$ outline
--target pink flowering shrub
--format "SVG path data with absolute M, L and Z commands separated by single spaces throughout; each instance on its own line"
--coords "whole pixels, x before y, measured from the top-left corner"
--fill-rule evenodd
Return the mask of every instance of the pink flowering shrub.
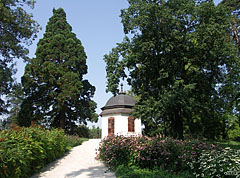
M 203 150 L 216 149 L 221 149 L 214 145 L 200 142 L 196 140 L 194 141 L 182 141 L 170 138 L 163 139 L 156 137 L 151 138 L 147 137 L 129 137 L 118 136 L 114 137 L 109 137 L 103 140 L 100 145 L 99 150 L 98 159 L 102 160 L 109 168 L 114 170 L 120 165 L 133 165 L 142 168 L 152 169 L 157 167 L 176 172 L 181 171 L 189 170 L 189 166 L 187 163 L 190 161 L 194 161 L 194 167 L 197 167 L 199 163 L 198 159 L 200 155 Z
M 99 154 L 97 155 L 97 159 L 99 159 L 103 161 L 110 169 L 115 169 L 117 166 L 122 165 L 127 165 L 131 160 L 131 156 L 133 151 L 135 150 L 134 148 L 135 144 L 136 146 L 135 139 L 128 137 L 119 136 L 115 137 L 109 137 L 101 141 L 98 151 L 99 151 Z
M 181 167 L 186 165 L 182 165 L 182 161 L 181 160 L 178 156 L 182 154 L 184 147 L 184 145 L 182 141 L 172 139 L 168 138 L 164 140 L 157 138 L 152 138 L 144 137 L 145 141 L 146 142 L 138 142 L 136 146 L 135 147 L 135 154 L 133 155 L 133 159 L 136 165 L 142 168 L 146 168 L 153 169 L 154 167 L 158 167 L 166 169 L 174 170 L 178 170 L 182 169 L 183 168 Z
M 240 150 L 224 149 L 216 145 L 202 142 L 198 140 L 184 141 L 177 140 L 170 138 L 163 139 L 156 137 L 151 138 L 147 137 L 129 137 L 117 136 L 115 137 L 110 137 L 102 140 L 99 149 L 98 159 L 102 160 L 110 169 L 115 170 L 121 165 L 128 167 L 137 167 L 141 169 L 153 170 L 158 169 L 162 170 L 162 169 L 177 173 L 187 171 L 185 172 L 190 172 L 196 177 L 233 177 L 240 174 Z

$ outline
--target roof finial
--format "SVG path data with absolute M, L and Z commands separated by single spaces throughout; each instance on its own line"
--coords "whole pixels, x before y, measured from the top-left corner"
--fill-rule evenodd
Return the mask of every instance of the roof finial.
M 121 83 L 120 87 L 121 85 L 121 88 L 120 93 L 124 93 L 123 90 L 123 83 Z

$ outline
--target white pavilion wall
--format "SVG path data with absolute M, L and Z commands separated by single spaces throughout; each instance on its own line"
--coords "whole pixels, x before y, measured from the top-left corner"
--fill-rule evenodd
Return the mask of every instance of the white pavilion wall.
M 105 138 L 108 134 L 108 117 L 104 116 L 103 118 L 102 116 L 102 139 Z
M 103 116 L 102 119 L 102 139 L 108 136 L 108 118 L 110 117 L 114 117 L 114 135 L 132 136 L 137 136 L 142 134 L 141 127 L 141 120 L 139 119 L 135 119 L 135 132 L 128 132 L 128 119 L 129 115 L 115 114 L 117 115 L 111 115 Z

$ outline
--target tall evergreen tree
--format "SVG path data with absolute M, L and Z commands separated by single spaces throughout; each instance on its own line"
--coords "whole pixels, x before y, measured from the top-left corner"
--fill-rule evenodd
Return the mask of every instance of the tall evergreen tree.
M 29 61 L 25 69 L 25 72 L 22 81 L 26 98 L 23 103 L 19 119 L 20 125 L 29 125 L 31 120 L 36 120 L 54 127 L 59 127 L 66 130 L 71 129 L 77 123 L 86 123 L 87 119 L 94 122 L 97 118 L 95 113 L 96 103 L 90 99 L 94 96 L 95 88 L 88 81 L 83 79 L 83 75 L 87 74 L 86 55 L 81 42 L 72 31 L 72 27 L 68 23 L 66 19 L 66 14 L 62 8 L 56 9 L 58 10 L 53 9 L 53 15 L 50 19 L 46 27 L 46 31 L 43 38 L 38 41 L 36 52 L 36 57 Z
M 233 41 L 231 37 L 232 28 L 231 24 L 233 16 L 227 7 L 223 6 L 216 6 L 212 0 L 204 0 L 200 1 L 190 0 L 128 0 L 130 8 L 122 10 L 121 16 L 125 34 L 131 34 L 131 39 L 126 37 L 123 42 L 117 45 L 109 54 L 104 56 L 108 79 L 107 90 L 117 94 L 119 79 L 127 77 L 128 84 L 132 87 L 132 92 L 141 97 L 135 108 L 135 116 L 140 117 L 145 125 L 145 130 L 147 134 L 156 134 L 161 131 L 176 138 L 183 139 L 185 133 L 212 138 L 218 137 L 225 132 L 226 122 L 226 112 L 233 114 L 234 110 L 232 98 L 239 96 L 240 64 L 238 56 L 237 45 Z M 126 71 L 128 70 L 128 77 Z
M 0 116 L 5 110 L 6 112 L 5 102 L 1 96 L 8 94 L 11 90 L 12 85 L 14 80 L 12 76 L 16 71 L 14 68 L 13 58 L 20 58 L 26 60 L 28 59 L 28 50 L 24 44 L 31 44 L 31 41 L 36 38 L 36 33 L 38 32 L 39 26 L 36 21 L 32 20 L 32 15 L 26 12 L 22 7 L 24 5 L 31 7 L 35 4 L 33 0 L 0 0 Z

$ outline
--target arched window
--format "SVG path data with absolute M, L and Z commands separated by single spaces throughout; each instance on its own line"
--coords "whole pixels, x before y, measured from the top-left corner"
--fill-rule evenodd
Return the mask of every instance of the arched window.
M 135 132 L 135 126 L 134 122 L 134 120 L 135 122 L 134 117 L 130 116 L 129 118 L 128 116 L 128 132 Z
M 114 136 L 114 117 L 110 117 L 109 119 L 108 117 L 108 136 Z

